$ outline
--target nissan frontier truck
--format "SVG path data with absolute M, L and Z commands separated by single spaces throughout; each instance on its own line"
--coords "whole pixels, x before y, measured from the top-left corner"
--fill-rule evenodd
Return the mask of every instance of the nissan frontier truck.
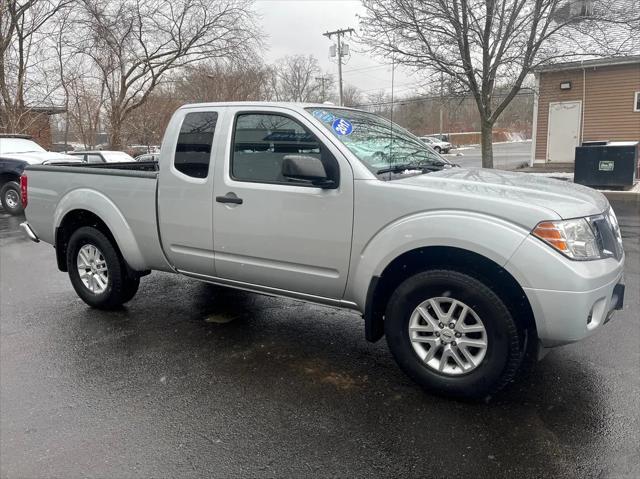
M 134 298 L 141 278 L 153 270 L 177 273 L 213 284 L 355 310 L 363 314 L 365 339 L 373 342 L 385 337 L 398 366 L 426 390 L 453 397 L 486 398 L 513 381 L 530 357 L 541 356 L 549 348 L 581 340 L 601 329 L 623 303 L 623 246 L 615 213 L 602 193 L 577 185 L 528 174 L 454 166 L 414 135 L 373 113 L 327 105 L 241 102 L 185 105 L 177 110 L 168 124 L 158 162 L 28 166 L 21 180 L 22 201 L 26 208 L 25 233 L 33 240 L 53 244 L 59 270 L 67 272 L 74 290 L 90 307 L 115 309 Z

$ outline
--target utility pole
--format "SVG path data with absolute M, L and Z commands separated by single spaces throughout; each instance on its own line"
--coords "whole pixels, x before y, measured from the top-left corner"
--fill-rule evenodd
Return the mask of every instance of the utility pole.
M 343 53 L 342 36 L 346 33 L 352 34 L 356 31 L 352 28 L 348 28 L 346 29 L 339 29 L 335 31 L 329 32 L 324 33 L 323 35 L 330 39 L 331 39 L 333 35 L 337 35 L 337 47 L 338 69 L 339 95 L 339 105 L 342 106 L 343 104 L 343 91 L 342 68 L 342 59 Z
M 324 75 L 320 77 L 315 77 L 315 80 L 320 82 L 321 84 L 321 102 L 322 102 L 326 101 L 325 90 L 325 82 L 327 82 L 330 80 Z

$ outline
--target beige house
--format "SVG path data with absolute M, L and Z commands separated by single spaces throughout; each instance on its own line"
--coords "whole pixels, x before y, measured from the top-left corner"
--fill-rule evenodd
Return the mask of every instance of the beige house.
M 529 164 L 564 163 L 574 163 L 575 147 L 583 142 L 603 140 L 621 141 L 640 140 L 640 56 L 629 56 L 550 65 L 535 71 L 537 96 L 534 106 L 532 156 Z

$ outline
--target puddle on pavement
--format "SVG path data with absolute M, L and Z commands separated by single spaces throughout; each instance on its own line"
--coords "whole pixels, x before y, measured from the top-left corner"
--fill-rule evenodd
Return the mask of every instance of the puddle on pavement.
M 212 314 L 204 318 L 204 321 L 208 323 L 222 324 L 226 324 L 231 322 L 239 318 L 241 316 L 237 315 Z

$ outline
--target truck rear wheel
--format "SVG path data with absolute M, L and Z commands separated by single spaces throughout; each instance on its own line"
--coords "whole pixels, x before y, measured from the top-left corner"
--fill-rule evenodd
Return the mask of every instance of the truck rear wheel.
M 22 205 L 21 198 L 20 185 L 15 181 L 9 181 L 0 188 L 0 201 L 5 211 L 14 216 L 22 214 L 24 209 Z
M 430 270 L 412 276 L 399 285 L 389 300 L 385 317 L 385 332 L 388 344 L 394 357 L 403 371 L 428 391 L 448 396 L 472 399 L 483 399 L 497 392 L 514 379 L 524 355 L 522 333 L 509 309 L 496 293 L 481 281 L 465 273 L 451 270 Z
M 129 277 L 123 260 L 108 237 L 96 228 L 90 227 L 81 227 L 72 234 L 67 247 L 67 268 L 71 282 L 76 292 L 85 303 L 97 309 L 114 309 L 133 298 L 138 288 L 139 278 L 133 278 Z

